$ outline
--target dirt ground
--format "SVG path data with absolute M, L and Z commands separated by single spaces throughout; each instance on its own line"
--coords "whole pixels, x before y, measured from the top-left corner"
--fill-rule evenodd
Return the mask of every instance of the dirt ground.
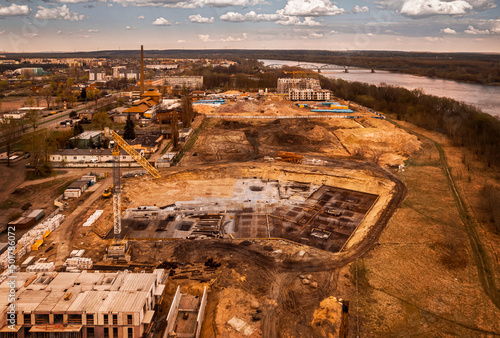
M 360 336 L 386 336 L 394 334 L 416 336 L 461 336 L 465 337 L 494 336 L 500 334 L 500 311 L 485 292 L 481 284 L 470 243 L 467 234 L 439 163 L 439 153 L 432 142 L 424 141 L 420 152 L 412 157 L 407 169 L 399 175 L 408 188 L 408 195 L 402 206 L 391 219 L 377 246 L 370 253 L 353 265 L 358 267 Z M 447 142 L 441 135 L 429 135 L 441 142 Z M 488 245 L 499 239 L 489 233 Z M 450 158 L 458 150 L 449 148 Z M 470 189 L 465 195 L 475 196 Z
M 266 156 L 275 157 L 279 151 L 286 151 L 312 157 L 322 156 L 333 157 L 347 157 L 367 159 L 386 166 L 396 166 L 404 163 L 410 154 L 420 148 L 420 143 L 417 138 L 394 126 L 386 121 L 373 119 L 362 119 L 358 122 L 354 120 L 340 119 L 311 119 L 307 120 L 283 119 L 235 119 L 227 120 L 207 118 L 195 144 L 191 151 L 186 153 L 181 162 L 181 166 L 189 166 L 197 164 L 239 162 L 258 159 Z
M 324 184 L 376 194 L 381 196 L 362 224 L 371 226 L 360 227 L 345 251 L 335 254 L 283 240 L 221 240 L 189 241 L 169 240 L 132 242 L 132 262 L 124 267 L 133 271 L 150 270 L 155 267 L 166 268 L 169 273 L 164 301 L 158 315 L 156 337 L 160 336 L 162 322 L 178 285 L 185 291 L 199 296 L 206 285 L 209 292 L 202 337 L 244 337 L 226 324 L 234 316 L 244 321 L 252 332 L 250 337 L 329 337 L 339 329 L 338 305 L 331 296 L 349 301 L 349 336 L 374 337 L 399 336 L 440 337 L 444 336 L 479 337 L 500 335 L 500 311 L 482 285 L 469 237 L 448 184 L 438 150 L 428 138 L 412 135 L 386 121 L 364 117 L 358 120 L 332 119 L 204 119 L 196 142 L 182 159 L 180 168 L 161 169 L 163 179 L 153 180 L 147 176 L 123 179 L 122 208 L 150 205 L 163 206 L 200 197 L 230 197 L 236 178 L 257 177 Z M 480 189 L 485 182 L 499 183 L 500 174 L 486 167 L 473 155 L 451 146 L 442 134 L 425 132 L 402 122 L 405 128 L 415 130 L 443 145 L 453 177 L 477 224 L 478 233 L 493 268 L 491 272 L 499 280 L 500 237 L 492 233 L 481 207 Z M 41 254 L 58 261 L 64 260 L 59 255 L 73 249 L 87 249 L 86 255 L 99 264 L 109 243 L 100 233 L 112 228 L 112 201 L 99 196 L 100 192 L 90 200 L 70 202 L 71 222 L 47 242 L 56 249 Z M 5 171 L 6 188 L 1 192 L 18 207 L 23 200 L 36 200 L 42 206 L 50 202 L 65 182 L 62 178 L 19 188 L 19 198 L 11 194 L 22 182 L 15 172 Z M 233 102 L 220 108 L 196 107 L 208 114 L 294 114 L 308 114 L 292 104 L 275 100 L 259 102 Z M 263 161 L 265 156 L 275 157 L 278 151 L 291 151 L 310 157 L 329 161 L 329 167 Z M 105 211 L 93 227 L 84 228 L 80 226 L 96 209 Z M 222 265 L 214 269 L 207 269 L 205 263 L 211 258 Z M 403 173 L 393 167 L 404 162 L 407 166 Z M 397 203 L 389 210 L 395 196 L 404 201 L 401 206 Z

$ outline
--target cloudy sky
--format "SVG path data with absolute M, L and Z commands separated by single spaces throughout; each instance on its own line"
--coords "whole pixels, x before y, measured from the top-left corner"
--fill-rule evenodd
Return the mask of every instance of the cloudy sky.
M 353 1 L 307 0 L 96 0 L 28 0 L 14 1 L 0 0 L 0 50 L 8 52 L 67 51 L 81 51 L 123 49 L 138 49 L 142 43 L 146 49 L 182 49 L 229 48 L 278 49 L 369 50 L 380 50 L 482 52 L 500 52 L 500 7 L 495 0 L 357 0 Z

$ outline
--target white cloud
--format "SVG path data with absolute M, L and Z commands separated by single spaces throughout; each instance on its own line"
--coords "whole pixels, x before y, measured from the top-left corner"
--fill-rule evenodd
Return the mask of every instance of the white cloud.
M 333 34 L 337 34 L 340 32 L 333 30 L 329 32 Z
M 178 40 L 177 43 L 184 43 L 187 41 L 183 40 Z
M 443 39 L 444 38 L 436 37 L 424 37 L 424 39 L 431 42 L 442 41 Z
M 31 13 L 31 9 L 26 5 L 21 5 L 13 4 L 9 6 L 1 6 L 0 4 L 0 17 L 5 16 L 21 16 L 28 15 Z
M 220 19 L 224 21 L 235 22 L 259 22 L 263 21 L 272 22 L 274 21 L 276 24 L 293 26 L 319 26 L 322 24 L 320 22 L 316 22 L 312 16 L 305 17 L 303 21 L 298 17 L 294 16 L 289 16 L 283 15 L 284 10 L 279 10 L 274 14 L 257 14 L 254 10 L 244 14 L 235 12 L 229 12 L 220 16 Z
M 266 0 L 189 0 L 185 1 L 169 0 L 109 0 L 115 3 L 121 4 L 123 6 L 133 6 L 137 7 L 156 6 L 161 6 L 171 8 L 180 8 L 189 9 L 208 6 L 209 7 L 220 7 L 243 6 L 249 6 L 263 4 L 267 4 Z
M 60 20 L 75 21 L 79 21 L 83 20 L 86 16 L 85 15 L 81 15 L 77 13 L 71 12 L 67 6 L 68 5 L 64 5 L 60 7 L 50 8 L 46 8 L 38 5 L 38 11 L 34 17 L 38 19 L 51 20 Z
M 489 30 L 493 33 L 500 33 L 500 19 L 496 19 L 498 20 L 492 20 L 491 25 L 491 29 Z
M 199 34 L 198 37 L 201 41 L 205 42 L 214 41 L 210 39 L 210 35 L 207 35 Z
M 352 13 L 356 14 L 361 13 L 368 13 L 370 11 L 368 7 L 366 6 L 361 7 L 358 5 L 354 5 L 356 6 L 352 9 Z
M 440 31 L 445 34 L 456 34 L 458 33 L 454 30 L 450 28 L 443 28 L 445 29 L 441 29 Z
M 23 38 L 24 37 L 29 39 L 37 37 L 39 35 L 36 33 L 25 33 L 27 34 L 23 34 Z
M 288 0 L 283 12 L 284 15 L 295 16 L 325 16 L 336 15 L 345 13 L 344 9 L 338 7 L 329 0 Z
M 89 2 L 88 0 L 59 0 L 56 2 L 62 3 L 66 3 L 75 4 Z
M 100 31 L 97 29 L 88 29 L 88 32 L 91 33 L 97 33 Z
M 316 22 L 313 17 L 305 17 L 303 22 L 297 17 L 293 17 L 289 16 L 291 17 L 285 17 L 281 20 L 276 21 L 276 24 L 284 25 L 305 26 L 321 26 L 321 22 Z
M 469 25 L 467 30 L 463 31 L 467 34 L 477 35 L 480 34 L 490 34 L 490 31 L 488 29 L 482 30 L 474 28 L 472 25 Z
M 464 15 L 472 10 L 479 11 L 490 9 L 496 7 L 495 0 L 374 0 L 372 1 L 378 5 L 377 7 L 381 9 L 392 9 L 404 15 L 413 17 L 415 18 L 436 15 Z
M 141 15 L 142 16 L 138 16 L 137 19 L 140 20 L 144 20 L 145 18 L 145 16 Z
M 189 18 L 191 22 L 200 23 L 213 23 L 214 21 L 214 17 L 209 18 L 203 17 L 199 14 L 195 14 L 197 15 L 190 15 Z
M 152 25 L 163 26 L 167 26 L 172 24 L 169 21 L 162 17 L 158 18 L 152 23 Z
M 238 42 L 246 40 L 248 37 L 247 33 L 244 33 L 240 36 L 242 37 L 236 37 L 232 36 L 222 37 L 218 39 L 213 39 L 208 35 L 199 34 L 198 37 L 202 42 L 213 42 L 217 41 L 224 42 Z
M 126 30 L 137 30 L 137 27 L 133 27 L 128 25 L 124 28 L 126 28 Z
M 252 22 L 265 21 L 275 21 L 284 17 L 279 14 L 258 14 L 254 11 L 250 11 L 249 13 L 243 14 L 235 12 L 229 12 L 220 16 L 221 20 L 233 22 L 243 22 L 248 21 Z
M 465 14 L 473 8 L 471 4 L 466 1 L 462 0 L 447 1 L 435 0 L 409 0 L 404 3 L 400 11 L 400 13 L 406 16 L 415 17 L 423 17 L 437 15 L 461 15 Z

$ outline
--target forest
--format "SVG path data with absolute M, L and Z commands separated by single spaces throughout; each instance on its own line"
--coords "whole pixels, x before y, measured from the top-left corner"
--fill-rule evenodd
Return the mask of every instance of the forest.
M 408 90 L 400 87 L 386 86 L 378 86 L 357 82 L 348 82 L 341 79 L 329 79 L 321 76 L 320 81 L 323 88 L 332 90 L 333 94 L 344 99 L 355 102 L 381 112 L 392 114 L 399 120 L 407 121 L 425 129 L 444 133 L 452 140 L 455 145 L 469 148 L 489 165 L 500 166 L 500 120 L 488 114 L 484 113 L 472 106 L 447 98 L 424 94 L 419 90 Z

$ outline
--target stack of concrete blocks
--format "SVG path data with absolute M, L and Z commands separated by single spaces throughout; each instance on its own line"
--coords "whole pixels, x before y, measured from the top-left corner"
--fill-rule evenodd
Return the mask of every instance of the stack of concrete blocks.
M 43 237 L 47 230 L 51 232 L 58 228 L 64 219 L 64 215 L 59 214 L 37 225 L 33 228 L 27 232 L 17 241 L 16 248 L 14 252 L 15 254 L 16 260 L 18 260 L 27 253 L 31 252 L 31 246 L 38 240 L 43 240 Z M 4 269 L 8 267 L 9 263 L 9 250 L 7 250 L 2 254 L 0 256 L 0 269 Z
M 71 257 L 66 260 L 66 261 L 64 265 L 66 266 L 66 271 L 72 271 L 76 272 L 80 270 L 84 270 L 91 269 L 93 265 L 93 262 L 91 258 L 75 257 Z
M 55 270 L 55 266 L 54 262 L 46 263 L 39 263 L 37 262 L 36 264 L 28 266 L 26 269 L 27 272 L 50 272 Z
M 96 210 L 86 221 L 83 225 L 84 227 L 88 227 L 90 226 L 102 215 L 103 211 L 104 210 Z
M 72 250 L 70 254 L 70 257 L 82 257 L 85 252 L 85 250 L 81 249 L 83 250 Z

